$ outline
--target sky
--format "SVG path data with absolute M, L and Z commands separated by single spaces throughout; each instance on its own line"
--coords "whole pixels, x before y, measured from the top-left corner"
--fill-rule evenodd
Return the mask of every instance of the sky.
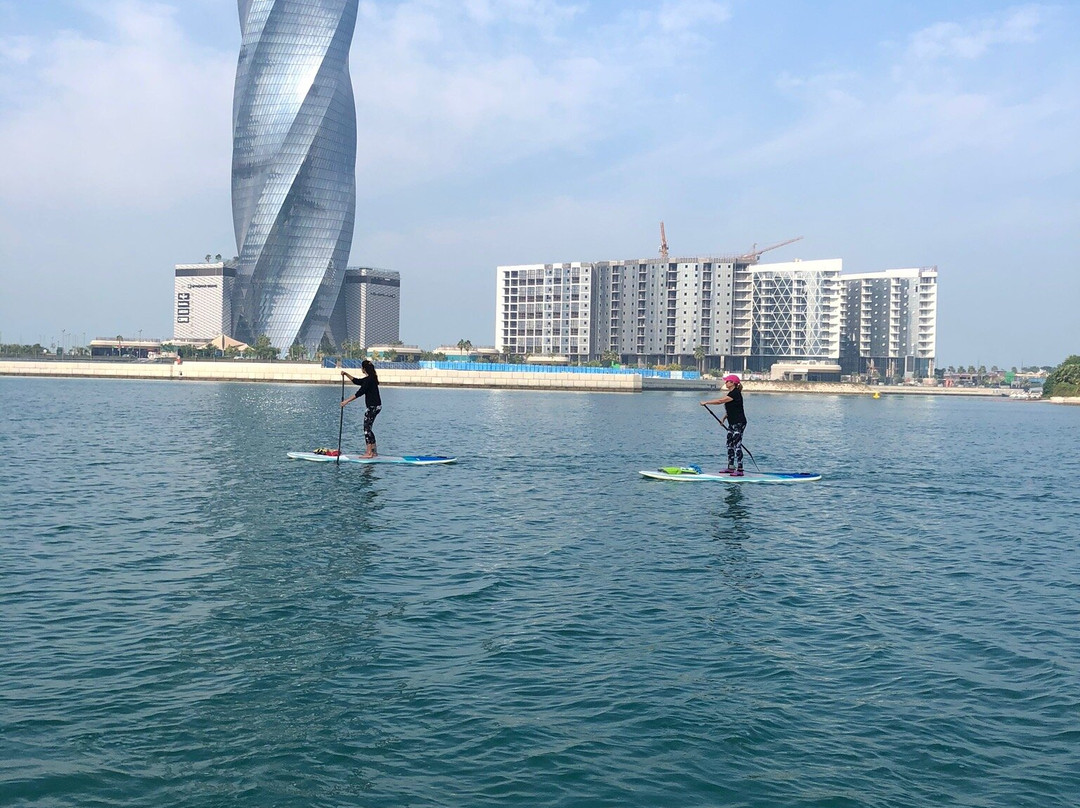
M 840 257 L 845 273 L 936 265 L 939 271 L 938 365 L 1056 365 L 1080 346 L 1080 3 L 1013 4 L 982 0 L 875 2 L 860 0 L 685 0 L 606 2 L 543 0 L 362 0 L 350 58 L 358 121 L 357 220 L 350 264 L 398 270 L 402 278 L 401 339 L 428 349 L 464 340 L 493 345 L 497 265 L 642 258 L 657 255 L 662 220 L 672 256 L 732 254 L 802 236 L 802 241 L 765 253 L 763 262 Z M 237 252 L 231 214 L 231 103 L 240 36 L 236 2 L 221 0 L 0 0 L 0 342 L 80 345 L 94 336 L 171 337 L 173 265 Z

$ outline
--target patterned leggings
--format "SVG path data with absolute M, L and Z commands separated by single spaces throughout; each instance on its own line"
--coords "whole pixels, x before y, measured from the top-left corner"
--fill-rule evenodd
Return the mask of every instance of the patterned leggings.
M 742 469 L 743 465 L 743 451 L 742 438 L 746 427 L 746 423 L 738 423 L 734 424 L 729 424 L 729 430 L 726 437 L 727 459 L 727 464 L 729 468 L 735 468 Z
M 364 418 L 363 428 L 366 445 L 372 445 L 376 444 L 376 438 L 372 429 L 375 418 L 381 412 L 381 406 L 367 406 Z

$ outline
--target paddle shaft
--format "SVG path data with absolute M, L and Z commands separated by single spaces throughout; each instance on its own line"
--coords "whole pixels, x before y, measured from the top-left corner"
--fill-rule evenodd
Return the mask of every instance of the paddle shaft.
M 340 465 L 340 460 L 343 424 L 344 406 L 339 406 L 339 433 L 337 449 L 338 453 L 337 457 L 335 459 L 335 464 Z M 345 374 L 342 370 L 341 383 L 342 383 L 341 400 L 343 403 L 345 399 Z
M 730 433 L 732 430 L 711 410 L 707 404 L 704 404 L 705 409 L 709 412 L 726 431 Z M 755 458 L 747 447 L 743 445 L 743 450 L 750 458 L 760 473 L 760 468 L 759 468 Z

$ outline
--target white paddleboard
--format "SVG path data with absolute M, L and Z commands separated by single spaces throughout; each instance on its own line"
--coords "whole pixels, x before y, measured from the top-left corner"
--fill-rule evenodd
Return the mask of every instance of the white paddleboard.
M 427 465 L 447 464 L 456 462 L 457 458 L 433 455 L 396 456 L 378 455 L 372 458 L 367 458 L 360 455 L 350 455 L 344 454 L 337 456 L 311 452 L 294 452 L 288 452 L 288 458 L 324 462 L 332 462 L 336 461 L 369 465 L 380 464 Z
M 735 476 L 729 473 L 710 473 L 698 471 L 693 467 L 669 467 L 652 471 L 640 471 L 640 474 L 650 479 L 681 482 L 717 482 L 740 483 L 784 483 L 817 481 L 822 479 L 821 475 L 807 472 L 790 473 L 768 472 L 747 472 L 742 476 Z

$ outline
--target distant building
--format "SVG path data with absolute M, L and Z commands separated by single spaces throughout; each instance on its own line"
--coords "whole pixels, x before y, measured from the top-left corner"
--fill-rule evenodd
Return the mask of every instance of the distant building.
M 173 337 L 176 342 L 186 343 L 205 342 L 223 334 L 228 334 L 232 326 L 232 313 L 231 302 L 237 269 L 234 262 L 219 261 L 214 263 L 175 264 L 173 309 L 174 313 Z
M 156 340 L 128 339 L 121 336 L 113 338 L 94 338 L 89 344 L 91 358 L 103 358 L 108 357 L 142 359 L 153 358 L 161 353 L 161 342 Z
M 367 352 L 370 358 L 375 361 L 418 362 L 423 354 L 422 349 L 418 346 L 397 344 L 367 345 Z
M 487 362 L 498 361 L 500 353 L 495 347 L 483 347 L 461 348 L 456 345 L 442 345 L 435 348 L 432 353 L 444 355 L 447 361 L 458 362 Z
M 354 231 L 357 129 L 355 106 L 349 71 L 349 52 L 357 16 L 358 0 L 275 0 L 271 2 L 239 1 L 241 42 L 237 65 L 233 108 L 232 194 L 234 227 L 239 256 L 232 326 L 225 333 L 252 344 L 265 333 L 274 347 L 286 352 L 297 340 L 313 353 L 327 335 L 333 343 L 344 337 L 331 332 L 330 321 L 345 274 Z
M 569 357 L 571 361 L 587 361 L 595 354 L 593 335 L 594 264 L 573 263 L 569 264 L 540 264 L 499 267 L 497 273 L 497 306 L 496 349 L 505 354 L 525 356 L 540 355 L 560 355 Z
M 340 292 L 331 319 L 331 330 L 346 340 L 367 347 L 378 345 L 391 345 L 399 341 L 400 305 L 400 274 L 396 271 L 363 267 L 349 267 L 346 271 Z
M 750 321 L 752 325 L 747 367 L 752 370 L 766 370 L 776 362 L 812 360 L 820 362 L 835 361 L 839 354 L 841 332 L 840 275 L 842 262 L 839 258 L 758 265 L 746 268 L 751 280 L 750 288 L 740 295 L 750 301 Z M 745 346 L 734 340 L 736 349 Z
M 843 323 L 841 338 L 840 363 L 844 374 L 875 375 L 885 378 L 904 377 L 933 377 L 936 354 L 937 290 L 938 271 L 935 267 L 897 269 L 842 276 L 841 318 Z
M 758 265 L 756 253 L 743 256 L 707 257 L 506 266 L 497 267 L 496 348 L 506 354 L 566 356 L 572 363 L 611 357 L 628 364 L 669 364 L 763 371 L 779 360 L 836 360 L 839 348 L 839 259 Z

